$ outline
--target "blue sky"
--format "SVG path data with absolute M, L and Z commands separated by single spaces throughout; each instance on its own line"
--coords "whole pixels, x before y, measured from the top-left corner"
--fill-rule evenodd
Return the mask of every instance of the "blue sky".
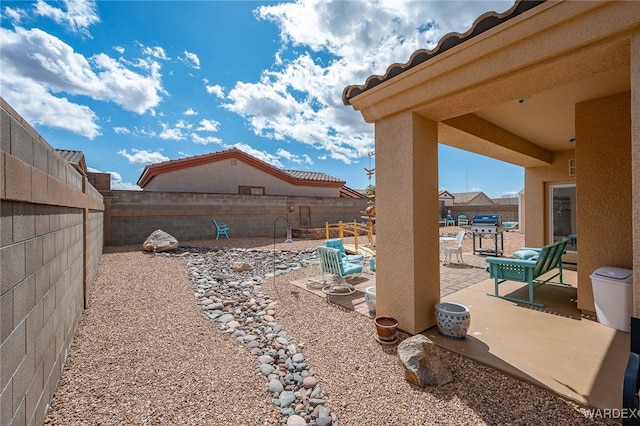
M 415 49 L 435 47 L 440 38 L 451 31 L 465 32 L 483 12 L 509 10 L 514 1 L 452 1 L 302 0 L 294 2 L 258 1 L 1 1 L 0 6 L 0 95 L 55 148 L 83 151 L 89 170 L 112 173 L 112 189 L 135 189 L 144 165 L 236 147 L 279 168 L 324 172 L 343 179 L 350 188 L 364 189 L 369 182 L 364 167 L 375 166 L 373 125 L 364 122 L 361 114 L 342 104 L 341 94 L 346 85 L 361 84 L 372 74 L 383 74 L 391 63 L 406 63 Z M 516 193 L 523 188 L 524 174 L 522 168 L 440 145 L 440 189 L 452 192 L 483 191 L 493 199 Z

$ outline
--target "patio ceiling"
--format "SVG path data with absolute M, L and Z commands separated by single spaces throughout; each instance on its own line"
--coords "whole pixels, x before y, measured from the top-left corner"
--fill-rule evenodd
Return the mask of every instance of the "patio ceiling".
M 360 110 L 367 122 L 376 122 L 394 114 L 410 111 L 439 122 L 439 142 L 526 167 L 550 164 L 552 152 L 574 149 L 574 112 L 576 103 L 630 91 L 630 59 L 629 36 L 639 20 L 640 8 L 631 8 L 627 2 L 546 2 L 422 63 L 383 79 L 382 83 L 369 87 L 346 100 L 356 109 Z

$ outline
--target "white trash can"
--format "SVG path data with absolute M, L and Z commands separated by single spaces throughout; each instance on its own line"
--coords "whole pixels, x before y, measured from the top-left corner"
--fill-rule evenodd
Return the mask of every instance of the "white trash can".
M 624 332 L 630 332 L 630 321 L 632 313 L 632 294 L 633 270 L 614 267 L 602 267 L 591 273 L 592 286 L 596 311 L 598 322 L 617 329 Z

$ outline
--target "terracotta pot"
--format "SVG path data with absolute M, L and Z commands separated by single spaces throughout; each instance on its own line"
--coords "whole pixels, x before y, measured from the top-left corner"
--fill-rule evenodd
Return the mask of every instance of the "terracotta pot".
M 376 325 L 377 336 L 380 341 L 387 342 L 391 342 L 396 340 L 397 338 L 396 334 L 397 332 L 398 321 L 396 319 L 389 317 L 377 317 L 374 319 L 375 327 Z

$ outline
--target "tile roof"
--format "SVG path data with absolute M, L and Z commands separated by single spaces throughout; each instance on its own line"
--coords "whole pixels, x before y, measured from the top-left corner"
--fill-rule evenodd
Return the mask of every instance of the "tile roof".
M 343 186 L 340 190 L 340 197 L 347 198 L 366 198 L 364 194 L 361 191 L 355 190 L 346 186 Z
M 517 0 L 515 4 L 508 10 L 502 13 L 490 12 L 485 13 L 476 19 L 473 25 L 469 30 L 462 34 L 455 32 L 449 33 L 442 37 L 436 47 L 432 50 L 420 49 L 414 52 L 411 56 L 410 60 L 404 64 L 399 64 L 395 63 L 389 66 L 386 72 L 383 76 L 377 75 L 372 75 L 368 77 L 364 85 L 351 85 L 346 87 L 343 91 L 342 97 L 344 105 L 350 106 L 350 99 L 438 55 L 476 36 L 545 2 L 547 0 Z
M 84 155 L 82 151 L 67 150 L 61 149 L 56 149 L 57 152 L 68 162 L 72 164 L 80 164 L 80 162 L 84 159 Z
M 315 172 L 292 170 L 281 170 L 297 179 L 304 180 L 316 181 L 337 182 L 345 182 L 337 178 L 324 173 L 319 172 Z
M 84 155 L 82 151 L 68 150 L 60 149 L 56 149 L 56 152 L 61 155 L 63 159 L 72 165 L 80 172 L 86 176 L 87 169 Z

